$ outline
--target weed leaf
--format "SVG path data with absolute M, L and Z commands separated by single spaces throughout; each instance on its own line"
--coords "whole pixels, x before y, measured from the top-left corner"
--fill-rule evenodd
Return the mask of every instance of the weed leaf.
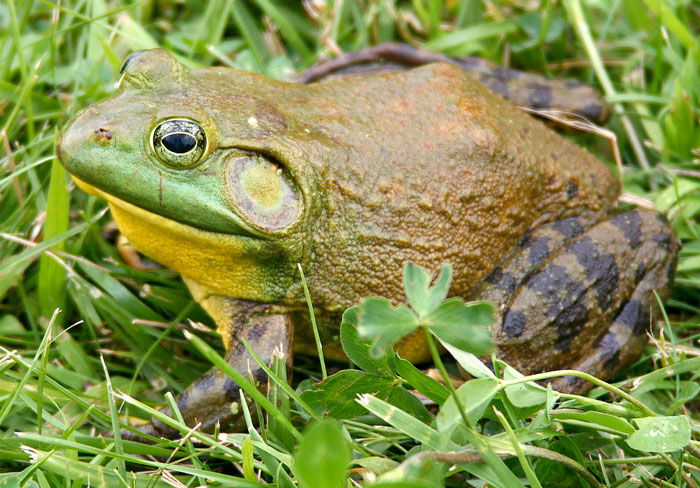
M 372 346 L 372 341 L 359 336 L 357 329 L 357 317 L 358 307 L 352 307 L 343 314 L 340 333 L 341 342 L 344 352 L 353 363 L 367 372 L 378 376 L 393 377 L 392 369 L 389 363 L 388 354 L 376 358 L 369 353 Z
M 403 378 L 412 386 L 422 394 L 439 404 L 444 403 L 450 395 L 449 390 L 439 382 L 423 373 L 410 362 L 404 359 L 399 359 L 396 364 L 397 373 Z
M 338 488 L 343 486 L 346 475 L 346 468 L 351 459 L 351 451 L 343 435 L 339 424 L 335 421 L 327 419 L 314 423 L 306 430 L 295 457 L 295 471 L 303 488 Z
M 494 322 L 494 310 L 493 305 L 487 302 L 475 302 L 464 304 L 460 298 L 452 298 L 441 304 L 435 311 L 430 314 L 429 319 L 432 323 L 430 327 L 431 331 L 442 341 L 450 343 L 460 349 L 468 351 L 478 355 L 489 353 L 493 347 L 491 333 L 487 327 Z
M 386 349 L 392 346 L 403 337 L 417 329 L 419 325 L 418 319 L 409 308 L 402 304 L 394 308 L 387 299 L 373 297 L 365 299 L 360 303 L 358 322 L 358 332 L 361 337 L 370 337 L 375 338 L 369 352 L 374 359 L 381 357 Z
M 404 273 L 404 287 L 407 299 L 412 308 L 422 317 L 429 315 L 444 301 L 447 295 L 452 278 L 452 267 L 448 264 L 443 265 L 434 286 L 430 287 L 432 276 L 430 272 L 424 268 L 409 262 L 405 264 Z
M 459 398 L 466 409 L 466 414 L 473 424 L 481 418 L 486 408 L 499 390 L 499 384 L 497 380 L 493 379 L 474 379 L 463 384 L 457 391 Z M 454 397 L 450 396 L 440 410 L 437 416 L 437 427 L 440 432 L 445 432 L 449 430 L 457 424 L 462 422 L 462 418 L 456 403 Z
M 690 431 L 690 425 L 687 416 L 671 416 L 665 417 L 653 417 L 639 418 L 635 420 L 639 429 L 628 438 L 627 442 L 630 447 L 640 450 L 650 452 L 669 452 L 676 451 L 683 448 L 689 444 L 691 440 Z

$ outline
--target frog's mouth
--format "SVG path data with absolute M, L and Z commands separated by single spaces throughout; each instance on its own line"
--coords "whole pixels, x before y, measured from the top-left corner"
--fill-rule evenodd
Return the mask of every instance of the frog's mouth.
M 278 290 L 270 289 L 269 285 L 272 272 L 267 264 L 278 262 L 279 256 L 267 241 L 243 236 L 222 233 L 199 229 L 159 215 L 134 205 L 72 176 L 77 185 L 86 192 L 106 199 L 121 232 L 140 252 L 169 268 L 174 269 L 194 283 L 206 283 L 209 293 L 244 299 L 267 301 L 276 299 Z
M 201 244 L 214 243 L 218 245 L 224 243 L 240 245 L 243 240 L 248 240 L 248 237 L 200 229 L 160 215 L 125 201 L 80 179 L 74 175 L 71 175 L 77 186 L 87 193 L 103 198 L 109 203 L 110 207 L 120 229 L 128 239 L 138 246 L 138 242 L 148 240 L 157 240 L 164 231 L 178 234 L 183 241 L 194 242 Z M 129 225 L 123 227 L 121 221 L 128 216 Z M 137 221 L 139 225 L 132 225 Z

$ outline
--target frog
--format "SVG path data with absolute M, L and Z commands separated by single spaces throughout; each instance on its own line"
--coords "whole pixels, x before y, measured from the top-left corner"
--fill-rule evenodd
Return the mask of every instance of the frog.
M 227 363 L 265 388 L 268 376 L 249 353 L 246 344 L 266 363 L 281 355 L 290 367 L 294 355 L 317 352 L 299 267 L 304 271 L 325 358 L 345 360 L 338 334 L 342 312 L 368 296 L 382 296 L 396 303 L 404 301 L 402 270 L 407 261 L 434 271 L 447 262 L 454 270 L 449 296 L 494 302 L 497 315 L 491 329 L 497 357 L 525 374 L 572 368 L 608 380 L 640 356 L 657 309 L 656 296 L 669 297 L 680 245 L 666 217 L 650 208 L 618 209 L 619 181 L 605 163 L 488 88 L 458 65 L 440 60 L 406 69 L 325 78 L 309 84 L 281 81 L 229 67 L 185 67 L 165 49 L 137 52 L 124 64 L 115 94 L 77 114 L 56 137 L 56 155 L 80 189 L 106 199 L 121 233 L 143 254 L 180 274 L 193 297 L 212 318 L 223 341 Z M 239 385 L 215 367 L 178 395 L 177 405 L 186 424 L 207 431 L 242 429 Z M 417 365 L 432 358 L 423 336 L 414 334 L 396 344 L 397 354 Z M 179 432 L 154 418 L 127 431 L 125 435 L 178 437 Z M 555 391 L 583 394 L 591 385 L 577 377 L 563 376 L 550 382 Z

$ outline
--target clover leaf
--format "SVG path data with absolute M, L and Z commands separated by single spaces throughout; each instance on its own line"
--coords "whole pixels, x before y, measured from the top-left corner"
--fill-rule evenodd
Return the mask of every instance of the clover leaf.
M 494 306 L 488 302 L 464 302 L 459 298 L 446 299 L 452 279 L 452 267 L 444 264 L 432 287 L 433 276 L 428 270 L 412 263 L 407 263 L 404 269 L 403 281 L 407 300 L 411 308 L 401 304 L 394 306 L 387 299 L 374 297 L 364 299 L 359 306 L 358 317 L 358 330 L 359 336 L 372 339 L 371 355 L 377 358 L 383 355 L 385 350 L 421 327 L 425 328 L 441 341 L 477 355 L 484 355 L 493 349 L 491 334 L 488 328 L 494 321 Z

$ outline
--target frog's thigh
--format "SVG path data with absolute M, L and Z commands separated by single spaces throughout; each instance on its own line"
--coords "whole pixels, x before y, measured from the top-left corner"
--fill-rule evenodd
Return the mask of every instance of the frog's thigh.
M 502 294 L 502 319 L 494 332 L 499 356 L 525 373 L 573 368 L 588 372 L 605 379 L 610 377 L 637 358 L 646 340 L 644 333 L 649 326 L 651 311 L 655 304 L 654 289 L 663 297 L 667 296 L 671 285 L 678 245 L 664 217 L 652 211 L 633 210 L 610 217 L 585 231 L 574 219 L 549 225 L 531 235 L 513 255 L 521 254 L 521 259 L 509 258 L 486 279 L 481 291 L 481 298 L 494 298 Z M 575 381 L 557 381 L 556 386 L 568 391 L 581 391 L 589 386 Z M 553 245 L 564 241 L 564 246 L 558 249 Z

